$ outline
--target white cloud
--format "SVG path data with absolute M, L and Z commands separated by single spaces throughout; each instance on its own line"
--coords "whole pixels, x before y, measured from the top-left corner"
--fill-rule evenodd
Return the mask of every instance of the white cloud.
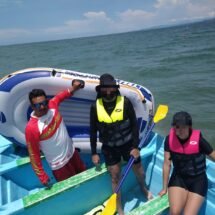
M 196 2 L 195 3 L 191 3 L 191 2 L 188 4 L 186 10 L 187 8 L 187 13 L 189 16 L 190 17 L 215 17 L 215 1 L 208 1 L 208 4 L 204 4 Z
M 48 28 L 44 31 L 47 33 L 52 32 L 52 33 L 65 34 L 69 35 L 70 34 L 77 36 L 84 35 L 82 36 L 90 35 L 94 35 L 108 33 L 108 32 L 112 25 L 114 25 L 113 21 L 108 17 L 107 16 L 105 12 L 101 11 L 97 12 L 88 12 L 84 14 L 84 19 L 76 20 L 69 20 L 64 23 L 64 25 L 52 28 Z
M 0 29 L 0 41 L 1 41 L 0 45 L 5 44 L 11 44 L 18 43 L 29 42 L 33 41 L 32 38 L 34 37 L 34 33 L 30 30 L 24 29 L 14 28 L 10 28 L 12 29 Z
M 158 9 L 161 8 L 167 8 L 165 7 L 169 8 L 174 7 L 181 5 L 183 5 L 189 2 L 189 0 L 157 0 L 154 6 L 156 6 L 154 7 Z
M 142 10 L 133 10 L 129 9 L 118 14 L 118 20 L 115 20 L 115 29 L 117 29 L 120 31 L 125 31 L 140 30 L 146 27 L 148 27 L 152 24 L 155 17 L 155 14 L 151 12 L 149 12 Z
M 139 23 L 139 20 L 144 21 L 144 20 L 146 21 L 154 17 L 154 14 L 150 12 L 147 12 L 143 10 L 133 10 L 129 9 L 119 14 L 120 19 L 124 21 L 128 21 L 131 22 L 138 21 Z
M 215 17 L 215 1 L 213 0 L 204 0 L 206 1 L 198 0 L 157 0 L 155 4 L 154 3 L 154 8 L 156 9 L 155 13 L 156 13 L 160 20 L 167 24 L 173 22 L 177 22 L 189 20 L 189 21 L 198 19 L 209 18 Z
M 138 30 L 142 29 L 147 26 L 148 27 L 152 21 L 155 15 L 152 13 L 142 10 L 133 10 L 129 9 L 127 10 L 116 14 L 116 19 L 112 19 L 103 11 L 94 12 L 94 11 L 87 12 L 83 14 L 84 19 L 74 20 L 69 20 L 64 23 L 64 25 L 52 28 L 48 28 L 44 30 L 46 34 L 50 33 L 66 35 L 81 36 L 79 35 L 86 36 L 102 34 L 117 33 L 127 31 Z
M 84 18 L 85 17 L 90 20 L 101 20 L 99 19 L 104 20 L 110 21 L 109 20 L 111 19 L 109 19 L 104 11 L 101 11 L 97 12 L 88 12 L 84 14 Z
M 23 29 L 19 29 L 14 28 L 10 29 L 0 29 L 0 38 L 14 38 L 27 35 L 31 35 L 31 32 L 29 30 Z

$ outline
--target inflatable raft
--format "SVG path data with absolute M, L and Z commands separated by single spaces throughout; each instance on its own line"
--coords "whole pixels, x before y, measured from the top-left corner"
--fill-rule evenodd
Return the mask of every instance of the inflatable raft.
M 84 152 L 89 152 L 89 113 L 91 104 L 96 100 L 96 94 L 95 88 L 99 83 L 99 76 L 95 75 L 66 70 L 50 68 L 31 68 L 29 69 L 21 70 L 6 76 L 0 80 L 0 134 L 10 141 L 19 145 L 25 147 L 25 137 L 24 132 L 26 124 L 30 116 L 31 110 L 28 98 L 28 93 L 35 88 L 40 88 L 44 89 L 48 96 L 50 98 L 60 91 L 70 87 L 73 79 L 80 79 L 85 81 L 85 88 L 77 91 L 73 97 L 64 101 L 60 106 L 60 110 L 68 130 L 69 134 L 77 148 Z M 120 93 L 128 97 L 132 101 L 137 117 L 140 130 L 140 137 L 144 136 L 150 121 L 150 118 L 154 111 L 154 99 L 152 94 L 149 90 L 142 86 L 121 80 L 117 80 L 120 87 Z

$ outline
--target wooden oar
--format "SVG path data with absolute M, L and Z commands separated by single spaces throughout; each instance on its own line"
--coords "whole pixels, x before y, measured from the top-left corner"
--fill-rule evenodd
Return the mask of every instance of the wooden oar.
M 117 200 L 117 195 L 125 179 L 128 174 L 129 170 L 130 170 L 132 165 L 135 160 L 133 156 L 129 159 L 129 160 L 128 164 L 127 164 L 121 179 L 114 193 L 109 199 L 105 208 L 102 212 L 101 215 L 112 215 L 115 213 L 117 205 L 116 205 L 117 203 L 116 198 Z M 148 130 L 146 135 L 142 141 L 140 143 L 138 147 L 140 149 L 146 144 L 146 140 L 147 140 L 150 134 L 156 123 L 165 118 L 168 111 L 168 106 L 166 105 L 159 105 L 159 106 L 153 119 L 153 122 Z

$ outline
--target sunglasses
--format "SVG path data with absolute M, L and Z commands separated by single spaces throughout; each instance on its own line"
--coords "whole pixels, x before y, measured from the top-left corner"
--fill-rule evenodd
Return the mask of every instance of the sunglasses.
M 45 108 L 48 104 L 48 102 L 49 101 L 45 100 L 42 102 L 33 104 L 33 106 L 37 109 L 41 109 L 39 108 L 43 105 Z

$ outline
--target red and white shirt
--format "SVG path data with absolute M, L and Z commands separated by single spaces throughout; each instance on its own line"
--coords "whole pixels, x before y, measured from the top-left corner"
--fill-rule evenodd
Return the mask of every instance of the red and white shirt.
M 71 96 L 70 90 L 65 90 L 57 95 L 49 101 L 48 105 L 49 109 L 46 115 L 39 117 L 34 116 L 34 112 L 32 112 L 31 117 L 26 127 L 25 131 L 26 141 L 32 165 L 35 172 L 39 178 L 42 183 L 47 183 L 48 177 L 43 168 L 40 156 L 40 149 L 44 155 L 52 170 L 60 169 L 62 167 L 68 162 L 73 155 L 74 151 L 74 146 L 71 139 L 70 139 L 65 125 L 61 115 L 59 111 L 59 105 L 62 101 Z

